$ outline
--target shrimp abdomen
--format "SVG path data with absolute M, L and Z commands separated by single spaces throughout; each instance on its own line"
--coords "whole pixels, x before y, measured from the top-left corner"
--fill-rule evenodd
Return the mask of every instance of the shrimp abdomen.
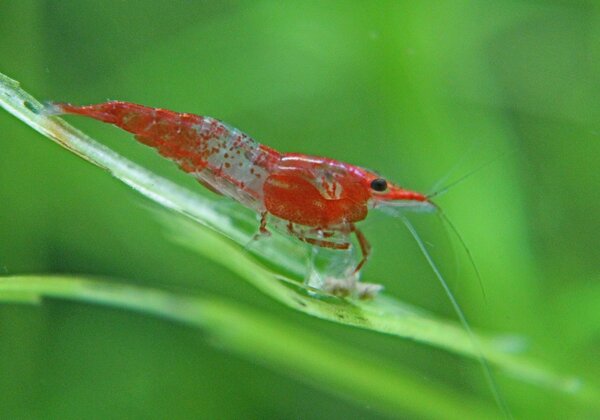
M 229 196 L 255 209 L 262 210 L 262 185 L 272 168 L 279 159 L 280 154 L 269 148 L 262 146 L 245 134 L 213 118 L 186 113 L 182 113 L 125 102 L 113 101 L 94 105 L 76 106 L 68 104 L 53 104 L 51 112 L 82 115 L 115 125 L 135 135 L 136 139 L 142 143 L 157 149 L 160 154 L 176 162 L 180 168 L 196 177 L 202 184 L 216 191 Z

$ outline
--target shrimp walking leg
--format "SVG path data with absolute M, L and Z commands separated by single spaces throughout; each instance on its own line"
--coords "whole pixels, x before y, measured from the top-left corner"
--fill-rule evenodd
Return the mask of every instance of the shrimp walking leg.
M 354 273 L 358 273 L 367 261 L 370 255 L 371 251 L 371 246 L 366 237 L 353 223 L 351 226 L 351 231 L 355 233 L 360 247 L 361 248 L 362 258 L 356 267 Z
M 270 235 L 270 233 L 267 228 L 267 223 L 268 211 L 267 213 L 266 211 L 261 213 L 259 232 L 260 235 Z
M 384 287 L 374 283 L 363 283 L 359 282 L 357 277 L 361 269 L 367 261 L 371 253 L 371 246 L 363 233 L 354 224 L 350 224 L 350 229 L 356 236 L 361 251 L 362 257 L 358 264 L 351 274 L 342 279 L 338 279 L 332 278 L 325 281 L 324 288 L 334 294 L 341 296 L 348 296 L 353 294 L 362 300 L 366 300 L 373 299 Z
M 249 249 L 250 246 L 255 242 L 261 239 L 261 238 L 265 238 L 271 236 L 271 232 L 267 228 L 268 216 L 268 212 L 265 211 L 260 214 L 260 223 L 258 232 L 253 235 L 249 242 L 245 245 L 245 249 Z

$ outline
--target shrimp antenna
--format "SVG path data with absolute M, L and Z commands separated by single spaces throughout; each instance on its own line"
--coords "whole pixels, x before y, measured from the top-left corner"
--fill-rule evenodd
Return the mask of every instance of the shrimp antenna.
M 485 302 L 487 303 L 487 297 L 481 274 L 476 264 L 472 254 L 464 239 L 460 234 L 458 230 L 445 213 L 438 206 L 434 204 L 438 211 L 438 215 L 442 221 L 446 223 L 452 232 L 456 237 L 467 255 L 470 263 L 477 277 L 481 292 Z
M 450 178 L 465 161 L 468 155 L 468 154 L 472 153 L 473 149 L 477 142 L 472 142 L 471 144 L 465 153 L 463 153 L 459 160 L 441 177 L 435 183 L 430 190 L 435 191 Z
M 465 180 L 481 170 L 484 169 L 502 158 L 513 154 L 517 151 L 513 149 L 513 150 L 503 153 L 491 159 L 450 183 L 438 190 L 432 193 L 427 195 L 426 198 L 429 199 L 440 196 L 446 193 L 450 189 L 455 186 L 461 183 Z
M 495 380 L 488 362 L 484 354 L 480 343 L 476 338 L 465 315 L 440 271 L 435 263 L 424 242 L 412 224 L 404 214 L 399 214 L 400 218 L 417 243 L 417 244 L 432 270 L 442 286 L 453 307 L 454 310 L 460 322 L 467 333 L 470 341 L 477 354 L 477 357 L 483 369 L 486 380 L 496 402 L 506 418 L 512 418 L 510 411 L 500 392 L 499 388 Z

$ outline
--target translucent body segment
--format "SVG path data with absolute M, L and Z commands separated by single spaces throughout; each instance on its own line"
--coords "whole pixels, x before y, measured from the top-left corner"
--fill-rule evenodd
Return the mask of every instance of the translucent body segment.
M 263 211 L 263 186 L 272 168 L 268 157 L 265 164 L 265 153 L 258 143 L 240 131 L 211 118 L 205 117 L 201 124 L 193 126 L 200 138 L 205 139 L 201 144 L 200 149 L 207 166 L 202 170 L 191 172 L 193 176 L 209 184 L 222 193 L 229 196 L 258 211 Z

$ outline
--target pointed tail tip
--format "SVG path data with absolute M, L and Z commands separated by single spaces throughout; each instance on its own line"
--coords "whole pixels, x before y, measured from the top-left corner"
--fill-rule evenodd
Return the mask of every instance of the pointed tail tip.
M 48 101 L 44 103 L 42 113 L 47 116 L 52 116 L 66 114 L 80 115 L 89 117 L 98 120 L 114 124 L 118 119 L 118 115 L 115 115 L 115 112 L 111 103 L 106 103 L 95 105 L 81 106 L 73 105 L 69 103 L 65 103 Z

